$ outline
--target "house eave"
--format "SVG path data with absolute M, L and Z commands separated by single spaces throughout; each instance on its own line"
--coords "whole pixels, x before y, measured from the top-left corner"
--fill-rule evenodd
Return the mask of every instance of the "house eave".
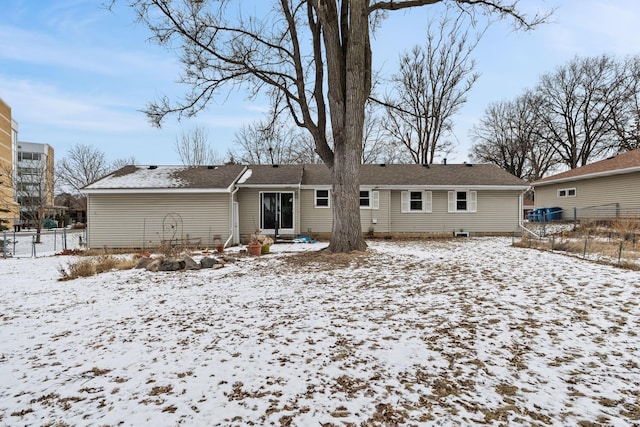
M 84 189 L 80 190 L 81 193 L 89 195 L 92 194 L 200 194 L 205 193 L 212 194 L 216 193 L 221 194 L 227 194 L 232 192 L 234 187 L 231 186 L 226 188 L 165 188 L 161 189 L 155 188 L 134 188 L 112 189 Z
M 273 188 L 283 189 L 300 188 L 299 184 L 292 183 L 290 184 L 238 184 L 237 187 L 240 188 L 266 189 L 275 189 Z
M 529 189 L 529 185 L 414 185 L 369 185 L 361 184 L 361 188 L 365 189 L 400 190 L 444 190 L 493 190 L 516 191 L 523 191 Z M 331 185 L 302 185 L 301 189 L 331 189 Z

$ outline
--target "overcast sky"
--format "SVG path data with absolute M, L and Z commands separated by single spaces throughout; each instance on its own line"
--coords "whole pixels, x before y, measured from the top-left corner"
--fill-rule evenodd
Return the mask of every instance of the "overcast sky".
M 194 119 L 178 123 L 175 117 L 170 117 L 162 129 L 152 128 L 140 110 L 163 94 L 178 96 L 187 90 L 176 84 L 179 68 L 174 54 L 147 41 L 150 34 L 144 26 L 136 23 L 130 10 L 120 3 L 113 12 L 101 8 L 103 0 L 13 0 L 3 2 L 0 20 L 0 97 L 12 107 L 13 119 L 18 122 L 20 141 L 47 143 L 54 147 L 58 159 L 64 157 L 68 149 L 75 144 L 93 145 L 104 151 L 110 160 L 134 156 L 139 164 L 179 164 L 180 160 L 174 149 L 174 143 L 181 133 L 198 125 L 208 128 L 210 142 L 221 156 L 233 145 L 234 133 L 243 125 L 259 119 L 268 106 L 260 102 L 246 100 L 245 94 L 233 92 Z M 474 54 L 481 77 L 468 96 L 468 102 L 456 117 L 456 148 L 449 160 L 456 162 L 466 161 L 471 143 L 469 130 L 482 116 L 488 103 L 515 98 L 526 88 L 534 86 L 541 74 L 552 71 L 576 56 L 592 56 L 608 53 L 621 56 L 640 54 L 640 0 L 522 0 L 523 7 L 528 12 L 557 8 L 551 22 L 531 32 L 513 32 L 507 21 L 491 25 Z M 408 12 L 393 12 L 374 36 L 374 64 L 377 69 L 396 71 L 399 52 L 424 43 L 426 18 L 438 8 L 430 6 Z

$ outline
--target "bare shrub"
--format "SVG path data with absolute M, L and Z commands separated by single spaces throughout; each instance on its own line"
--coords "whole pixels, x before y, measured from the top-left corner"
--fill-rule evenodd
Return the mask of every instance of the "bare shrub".
M 640 220 L 636 217 L 630 217 L 628 218 L 624 218 L 616 219 L 612 222 L 611 226 L 614 231 L 622 236 L 626 240 L 631 240 L 636 234 L 640 233 Z
M 131 269 L 136 265 L 136 260 L 132 257 L 118 257 L 111 255 L 101 255 L 93 258 L 84 258 L 70 263 L 66 269 L 62 267 L 60 269 L 61 276 L 59 280 L 63 281 L 75 279 L 81 277 L 89 277 L 98 274 L 114 270 L 124 270 Z

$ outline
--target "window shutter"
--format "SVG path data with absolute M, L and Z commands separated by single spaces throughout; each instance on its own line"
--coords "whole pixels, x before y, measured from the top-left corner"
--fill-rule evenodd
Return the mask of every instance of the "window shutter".
M 371 194 L 372 198 L 371 203 L 371 208 L 374 209 L 379 209 L 379 191 L 372 191 Z
M 431 213 L 432 211 L 432 192 L 430 191 L 425 191 L 424 211 L 428 213 Z
M 469 197 L 470 201 L 469 206 L 469 211 L 472 212 L 477 212 L 477 192 L 475 191 L 469 191 Z
M 405 213 L 409 212 L 409 194 L 411 194 L 407 191 L 402 191 L 401 194 L 401 213 Z
M 448 194 L 448 212 L 451 213 L 456 211 L 456 198 L 455 191 L 449 191 Z

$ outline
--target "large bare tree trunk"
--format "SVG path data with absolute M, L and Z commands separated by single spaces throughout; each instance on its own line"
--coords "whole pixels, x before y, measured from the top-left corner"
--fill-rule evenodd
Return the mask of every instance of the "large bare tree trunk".
M 348 144 L 344 143 L 341 150 L 336 150 L 334 165 L 332 169 L 333 189 L 332 195 L 333 209 L 333 227 L 331 240 L 328 250 L 332 252 L 347 252 L 367 249 L 361 230 L 359 194 L 359 186 L 360 156 L 353 156 L 356 150 L 345 148 Z
M 326 46 L 332 45 L 334 49 L 327 49 L 328 96 L 334 143 L 333 161 L 329 165 L 332 172 L 333 186 L 333 225 L 331 241 L 328 250 L 332 252 L 347 252 L 359 250 L 365 250 L 367 246 L 361 231 L 359 195 L 360 187 L 359 175 L 362 153 L 362 142 L 365 104 L 371 89 L 371 80 L 370 69 L 371 57 L 368 22 L 368 2 L 364 0 L 352 0 L 348 14 L 345 9 L 347 3 L 342 4 L 343 9 L 338 11 L 329 6 L 324 12 L 319 14 L 320 19 L 330 17 L 335 12 L 341 18 L 337 20 L 326 19 L 323 27 Z M 342 38 L 340 43 L 330 43 L 338 38 Z

